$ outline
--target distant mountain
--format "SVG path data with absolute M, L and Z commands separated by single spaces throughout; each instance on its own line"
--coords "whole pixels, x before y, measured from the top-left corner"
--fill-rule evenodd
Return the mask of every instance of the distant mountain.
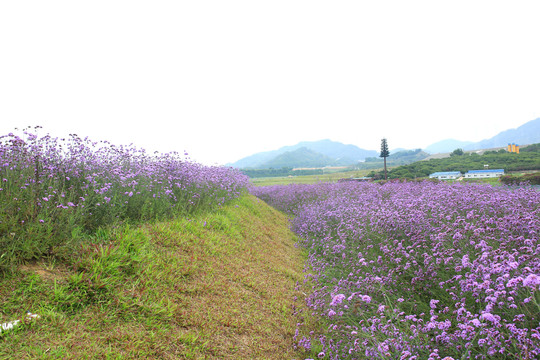
M 452 152 L 454 150 L 458 148 L 463 148 L 469 145 L 473 144 L 473 142 L 467 141 L 461 141 L 453 139 L 447 139 L 435 143 L 425 148 L 424 151 L 431 154 L 442 153 Z
M 390 152 L 390 155 L 387 159 L 387 165 L 402 165 L 411 163 L 422 160 L 430 156 L 428 153 L 419 149 L 413 150 L 403 150 L 395 152 Z M 383 163 L 383 159 L 379 157 L 369 157 L 365 159 L 365 164 L 372 163 Z
M 540 142 L 540 118 L 530 121 L 515 129 L 510 129 L 502 132 L 493 137 L 467 146 L 462 149 L 467 150 L 472 150 L 485 149 L 499 147 L 504 147 L 508 145 L 508 143 L 514 143 L 521 145 L 531 144 Z
M 374 156 L 378 156 L 378 152 L 373 150 L 365 150 L 353 145 L 348 145 L 326 139 L 318 141 L 302 142 L 292 146 L 286 146 L 277 150 L 262 152 L 246 157 L 228 165 L 237 168 L 267 168 L 271 163 L 275 169 L 277 163 L 270 162 L 280 155 L 293 152 L 299 149 L 304 148 L 329 158 L 333 160 L 332 165 L 351 165 L 363 160 L 367 157 Z M 305 156 L 304 160 L 309 162 L 313 155 L 303 151 L 293 155 L 289 154 L 288 156 L 298 157 L 301 153 Z M 292 167 L 305 167 L 301 165 L 295 165 Z
M 257 153 L 226 165 L 242 169 L 261 169 L 289 167 L 308 167 L 343 166 L 358 164 L 359 161 L 364 161 L 369 158 L 378 157 L 380 152 L 373 150 L 365 150 L 353 145 L 347 145 L 326 139 L 318 141 L 302 142 L 292 146 L 286 146 L 276 150 Z M 434 154 L 449 153 L 458 148 L 465 150 L 475 150 L 505 147 L 509 143 L 515 143 L 522 146 L 527 144 L 540 143 L 540 118 L 530 121 L 517 128 L 504 131 L 491 138 L 477 142 L 463 141 L 452 139 L 443 140 L 430 145 L 420 152 L 419 149 L 415 150 L 398 151 L 399 149 L 394 149 L 388 159 L 390 161 L 395 161 L 396 165 L 420 160 L 426 157 L 427 153 Z M 375 166 L 381 159 L 370 159 L 368 162 Z M 365 166 L 371 165 L 366 162 Z
M 278 150 L 271 150 L 273 151 L 260 152 L 241 159 L 233 163 L 232 162 L 225 165 L 241 169 L 246 168 L 260 168 L 265 163 L 271 160 L 282 153 Z
M 517 128 L 504 131 L 489 139 L 486 139 L 478 142 L 462 141 L 451 139 L 443 140 L 430 145 L 424 149 L 427 152 L 432 154 L 441 153 L 447 153 L 461 147 L 464 150 L 476 150 L 503 147 L 507 146 L 508 143 L 514 143 L 521 145 L 536 143 L 540 142 L 540 118 L 528 122 Z
M 330 166 L 336 164 L 336 160 L 327 156 L 309 149 L 306 146 L 292 151 L 288 151 L 275 157 L 275 158 L 265 163 L 260 167 L 265 168 L 272 168 L 277 169 L 285 167 L 290 168 L 301 167 L 310 168 Z

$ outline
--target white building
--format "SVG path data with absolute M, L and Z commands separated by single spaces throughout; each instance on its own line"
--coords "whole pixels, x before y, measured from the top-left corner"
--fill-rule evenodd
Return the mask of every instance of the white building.
M 469 179 L 472 178 L 486 178 L 499 177 L 503 175 L 504 175 L 504 169 L 491 169 L 487 170 L 471 170 L 467 172 L 464 176 L 464 177 Z
M 436 178 L 440 180 L 444 180 L 457 179 L 461 177 L 462 175 L 460 171 L 451 171 L 449 172 L 436 172 L 429 175 L 429 178 Z

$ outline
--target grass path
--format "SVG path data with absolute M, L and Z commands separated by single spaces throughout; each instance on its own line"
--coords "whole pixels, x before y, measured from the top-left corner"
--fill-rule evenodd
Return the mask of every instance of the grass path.
M 87 239 L 62 248 L 53 249 L 54 259 L 22 265 L 16 273 L 0 277 L 0 323 L 23 317 L 26 311 L 39 314 L 42 318 L 17 326 L 13 331 L 0 333 L 0 359 L 135 359 L 291 359 L 302 357 L 292 349 L 292 340 L 297 320 L 292 316 L 293 297 L 297 295 L 294 288 L 297 281 L 301 281 L 305 255 L 294 246 L 294 235 L 289 231 L 287 218 L 252 196 L 246 195 L 215 212 L 132 228 L 126 226 L 105 231 L 91 241 Z

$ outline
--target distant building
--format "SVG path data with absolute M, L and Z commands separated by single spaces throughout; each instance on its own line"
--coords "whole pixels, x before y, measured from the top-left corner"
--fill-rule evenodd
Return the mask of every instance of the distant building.
M 518 153 L 519 155 L 519 145 L 518 145 L 514 143 L 509 143 L 507 147 L 507 151 L 509 152 Z
M 451 171 L 449 172 L 436 172 L 429 175 L 429 178 L 436 178 L 440 180 L 444 180 L 457 179 L 461 177 L 462 175 L 460 171 Z
M 491 169 L 487 170 L 471 170 L 467 172 L 464 176 L 466 178 L 486 178 L 499 177 L 503 175 L 504 175 L 504 169 Z

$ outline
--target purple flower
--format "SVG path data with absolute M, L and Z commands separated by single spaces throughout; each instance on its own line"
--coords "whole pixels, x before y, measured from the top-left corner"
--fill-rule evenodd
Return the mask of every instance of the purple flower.
M 497 320 L 494 316 L 494 315 L 488 312 L 481 314 L 480 318 L 483 319 L 487 320 L 491 322 L 496 322 Z
M 529 274 L 523 281 L 523 286 L 526 286 L 534 289 L 535 288 L 539 285 L 540 285 L 540 277 L 535 274 Z
M 345 295 L 343 294 L 339 294 L 335 296 L 334 296 L 330 304 L 330 306 L 335 306 L 341 303 L 345 299 Z

